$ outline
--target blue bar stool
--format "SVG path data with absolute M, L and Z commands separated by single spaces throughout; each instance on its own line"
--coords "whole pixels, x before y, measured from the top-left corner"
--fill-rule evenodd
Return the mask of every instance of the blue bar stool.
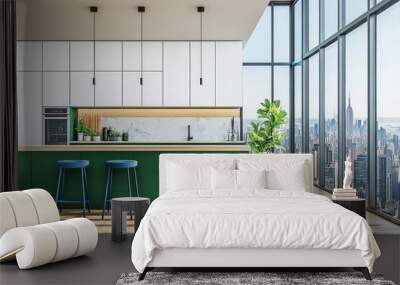
M 137 180 L 136 167 L 138 166 L 138 162 L 134 160 L 109 160 L 104 164 L 106 164 L 107 176 L 107 181 L 102 214 L 102 219 L 104 219 L 105 210 L 109 211 L 112 197 L 112 181 L 113 169 L 127 169 L 128 179 L 128 185 L 129 197 L 132 197 L 131 189 L 130 170 L 133 167 L 135 180 L 136 192 L 137 196 L 139 197 L 138 183 Z
M 56 202 L 59 207 L 61 213 L 63 204 L 83 204 L 83 215 L 85 218 L 86 210 L 86 205 L 90 214 L 90 204 L 88 195 L 87 178 L 86 169 L 89 165 L 89 160 L 58 160 L 57 164 L 59 168 L 59 173 L 57 191 L 56 198 Z M 81 174 L 82 192 L 81 200 L 64 200 L 64 189 L 65 175 L 66 169 L 80 169 Z

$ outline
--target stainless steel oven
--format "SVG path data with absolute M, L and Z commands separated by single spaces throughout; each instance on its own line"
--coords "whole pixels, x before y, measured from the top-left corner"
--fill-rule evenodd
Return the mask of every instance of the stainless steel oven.
M 43 141 L 45 145 L 64 145 L 68 144 L 69 124 L 69 113 L 67 107 L 43 107 L 43 127 L 44 133 L 43 131 L 44 136 Z

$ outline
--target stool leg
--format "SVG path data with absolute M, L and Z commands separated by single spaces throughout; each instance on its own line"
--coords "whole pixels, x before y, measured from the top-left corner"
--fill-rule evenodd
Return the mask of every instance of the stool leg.
M 57 186 L 56 201 L 57 206 L 58 206 L 59 200 L 60 191 L 61 183 L 62 172 L 62 168 L 60 168 L 59 171 L 58 183 Z
M 130 170 L 131 169 L 127 168 L 128 179 L 128 183 L 129 197 L 132 197 L 131 188 L 130 174 Z M 131 209 L 129 212 L 131 220 L 133 219 L 132 213 Z
M 85 183 L 84 172 L 84 168 L 81 168 L 81 176 L 82 188 L 82 192 L 83 208 L 83 217 L 85 217 L 86 211 L 86 198 Z
M 107 178 L 106 189 L 105 191 L 104 200 L 102 214 L 102 221 L 104 218 L 104 216 L 107 203 L 108 195 L 108 190 L 110 179 L 110 168 L 107 168 Z
M 131 185 L 130 176 L 130 172 L 129 168 L 127 168 L 128 178 L 128 183 L 129 197 L 132 197 L 131 190 Z
M 110 180 L 108 193 L 107 204 L 107 213 L 109 213 L 111 203 L 112 191 L 113 175 L 113 170 L 114 169 L 110 168 Z
M 136 167 L 134 169 L 135 182 L 136 184 L 136 189 L 137 197 L 139 197 L 139 193 L 138 182 L 137 178 Z
M 87 207 L 89 214 L 91 210 L 90 204 L 90 201 L 88 193 L 88 186 L 87 175 L 86 168 L 82 169 L 84 170 L 84 174 L 85 186 L 85 190 L 87 203 Z

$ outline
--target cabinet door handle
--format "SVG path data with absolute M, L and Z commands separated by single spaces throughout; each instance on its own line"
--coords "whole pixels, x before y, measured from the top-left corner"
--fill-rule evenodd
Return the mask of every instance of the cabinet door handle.
M 203 79 L 204 78 L 200 77 L 200 85 L 203 85 Z
M 140 85 L 143 85 L 143 78 L 141 76 L 140 81 Z
M 95 85 L 96 85 L 96 78 L 94 76 L 92 79 L 92 84 Z

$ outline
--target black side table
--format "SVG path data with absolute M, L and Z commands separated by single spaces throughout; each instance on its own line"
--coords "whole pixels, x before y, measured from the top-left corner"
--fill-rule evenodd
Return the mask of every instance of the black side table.
M 366 200 L 364 199 L 356 198 L 354 199 L 341 200 L 337 199 L 332 199 L 333 202 L 340 205 L 345 208 L 356 213 L 361 216 L 361 217 L 366 218 Z
M 140 223 L 146 212 L 150 204 L 150 199 L 142 197 L 123 197 L 119 198 L 113 198 L 111 203 L 112 211 L 112 241 L 122 241 L 126 239 L 127 229 L 127 212 L 134 212 L 135 220 L 135 234 Z

